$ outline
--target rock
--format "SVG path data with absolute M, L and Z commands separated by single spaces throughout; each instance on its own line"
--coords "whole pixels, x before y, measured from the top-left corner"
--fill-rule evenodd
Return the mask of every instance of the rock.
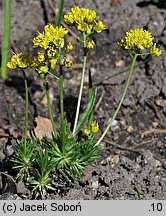
M 0 162 L 2 162 L 6 157 L 2 150 L 0 150 Z
M 129 133 L 132 133 L 134 130 L 135 129 L 131 126 L 130 125 L 127 129 L 128 134 Z
M 99 182 L 97 181 L 93 181 L 92 184 L 93 189 L 95 189 L 99 187 Z
M 7 156 L 10 157 L 14 152 L 13 146 L 11 145 L 7 145 L 6 149 L 7 153 Z
M 6 193 L 1 195 L 0 196 L 0 200 L 23 200 L 16 194 Z

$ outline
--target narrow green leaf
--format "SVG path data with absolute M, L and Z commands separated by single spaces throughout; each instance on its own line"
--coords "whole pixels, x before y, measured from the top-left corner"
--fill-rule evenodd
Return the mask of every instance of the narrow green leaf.
M 78 123 L 76 128 L 75 133 L 74 135 L 78 134 L 78 133 L 82 128 L 86 120 L 92 111 L 95 103 L 97 91 L 97 90 L 96 86 L 95 88 L 92 88 L 92 93 L 90 99 L 89 97 L 89 101 L 85 110 L 83 114 L 82 114 L 80 119 Z
M 53 187 L 49 185 L 45 185 L 45 187 L 51 190 L 55 191 L 55 187 L 54 189 Z
M 57 26 L 60 26 L 62 15 L 63 8 L 64 4 L 64 0 L 59 0 L 58 13 L 57 17 L 55 21 L 55 25 Z
M 2 54 L 1 69 L 1 73 L 3 78 L 6 79 L 7 77 L 7 65 L 9 53 L 10 47 L 10 36 L 11 20 L 11 0 L 5 0 L 4 3 L 4 28 L 2 44 Z
M 38 185 L 40 183 L 38 181 L 34 180 L 30 180 L 29 183 L 34 185 Z

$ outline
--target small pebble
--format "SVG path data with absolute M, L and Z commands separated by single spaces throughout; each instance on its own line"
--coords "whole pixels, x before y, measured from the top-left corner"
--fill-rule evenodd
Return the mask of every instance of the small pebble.
M 119 129 L 118 121 L 117 120 L 113 120 L 111 127 L 112 132 L 113 131 L 117 131 L 115 130 Z M 111 121 L 111 117 L 108 122 L 109 123 Z
M 10 157 L 13 153 L 14 152 L 13 147 L 12 145 L 7 145 L 6 149 L 7 151 L 7 156 Z
M 129 133 L 132 133 L 134 130 L 135 129 L 131 126 L 130 125 L 127 129 L 128 134 Z
M 6 158 L 5 154 L 1 151 L 0 152 L 0 162 L 4 160 Z
M 119 139 L 119 135 L 116 133 L 114 134 L 112 139 L 114 140 L 112 141 L 117 141 Z
M 124 120 L 120 120 L 120 123 L 125 130 L 127 127 L 126 122 Z
M 152 124 L 153 128 L 157 129 L 156 128 L 160 125 L 159 124 L 158 122 L 153 122 Z
M 98 181 L 93 181 L 92 184 L 92 186 L 94 189 L 99 187 L 99 185 Z
M 116 67 L 122 67 L 124 65 L 124 61 L 122 60 L 118 60 L 120 61 L 116 61 L 115 64 Z
M 33 96 L 36 101 L 40 101 L 41 99 L 41 93 L 42 95 L 41 91 L 36 91 Z

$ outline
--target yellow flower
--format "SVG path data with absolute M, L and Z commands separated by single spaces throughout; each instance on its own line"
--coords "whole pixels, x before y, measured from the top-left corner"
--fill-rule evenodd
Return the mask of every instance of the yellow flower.
M 87 13 L 88 12 L 86 17 L 87 21 L 91 23 L 92 22 L 95 20 L 97 16 L 96 17 L 96 12 L 93 10 L 91 10 L 87 9 Z
M 74 17 L 72 13 L 70 12 L 68 12 L 68 13 L 64 15 L 64 21 L 66 24 L 73 25 L 74 21 Z
M 97 122 L 95 121 L 94 120 L 91 124 L 90 129 L 87 129 L 89 128 L 84 129 L 84 133 L 87 137 L 88 135 L 88 138 L 93 137 L 91 136 L 99 131 L 99 126 Z
M 26 68 L 30 65 L 31 59 L 30 55 L 26 52 L 22 52 L 24 53 L 17 54 L 13 54 L 13 57 L 12 55 L 11 59 L 7 64 L 8 67 L 12 69 L 15 69 L 17 67 L 22 68 Z
M 12 61 L 10 61 L 7 63 L 7 67 L 11 69 L 16 69 L 17 65 L 16 62 Z
M 70 41 L 67 45 L 66 49 L 66 53 L 69 53 L 73 48 L 73 46 L 71 42 Z
M 73 14 L 74 20 L 76 23 L 80 23 L 83 22 L 83 21 L 85 17 L 85 15 L 82 9 L 83 8 L 81 8 L 77 6 L 73 7 L 75 8 L 71 8 L 71 13 Z
M 38 31 L 38 36 L 36 37 L 32 40 L 34 44 L 33 46 L 34 48 L 39 47 L 46 49 L 47 49 L 48 45 L 49 45 L 49 41 L 46 40 L 44 33 L 39 33 Z
M 84 128 L 84 133 L 87 137 L 88 136 L 91 134 L 90 130 L 86 128 L 85 130 Z
M 48 66 L 47 65 L 43 65 L 41 66 L 37 69 L 36 69 L 38 73 L 38 74 L 41 78 L 45 78 L 48 73 Z
M 38 35 L 37 37 L 33 39 L 34 47 L 40 47 L 45 49 L 49 49 L 51 47 L 55 46 L 57 48 L 62 48 L 64 45 L 64 37 L 68 32 L 68 30 L 67 30 L 61 26 L 59 27 L 55 27 L 51 24 L 49 24 L 44 27 L 44 31 L 43 33 L 39 33 L 38 31 Z
M 47 50 L 47 56 L 49 57 L 53 57 L 57 54 L 57 50 L 52 47 L 49 47 Z
M 154 36 L 153 38 L 151 32 L 147 31 L 142 28 L 141 29 L 137 29 L 133 30 L 131 29 L 127 32 L 126 33 L 126 37 L 121 40 L 121 41 L 117 43 L 125 49 L 132 49 L 136 47 L 141 50 L 148 49 L 152 47 L 153 43 Z
M 16 69 L 17 65 L 17 58 L 18 58 L 17 54 L 13 54 L 10 60 L 7 64 L 7 67 L 12 69 Z
M 66 58 L 64 63 L 67 68 L 74 66 L 73 65 L 73 63 L 71 59 L 67 58 Z
M 38 52 L 38 61 L 40 62 L 44 62 L 45 60 L 45 54 L 44 53 Z
M 64 37 L 68 32 L 69 31 L 64 28 L 62 27 L 64 26 L 59 26 L 61 27 L 55 27 L 55 31 L 54 29 L 55 33 L 56 35 L 57 33 L 57 36 L 61 37 L 59 38 L 64 38 Z
M 81 23 L 79 23 L 77 27 L 78 30 L 82 32 L 86 32 L 88 29 L 89 28 L 87 23 L 83 22 Z
M 17 63 L 18 67 L 23 68 L 25 68 L 29 66 L 30 64 L 30 55 L 26 52 L 18 54 Z
M 99 22 L 95 22 L 96 24 L 94 28 L 94 32 L 95 30 L 98 34 L 99 33 L 104 30 L 106 29 L 106 28 L 105 24 L 101 21 L 97 21 Z
M 98 18 L 95 11 L 85 8 L 81 8 L 77 6 L 74 7 L 70 9 L 72 10 L 65 15 L 64 16 L 64 20 L 66 24 L 71 25 L 75 25 L 78 30 L 82 32 L 85 32 L 90 35 L 94 33 L 94 31 L 98 33 L 102 31 L 106 28 L 103 22 L 101 21 L 97 21 Z
M 55 69 L 57 61 L 57 59 L 51 59 L 50 61 L 49 59 L 50 69 Z
M 92 40 L 93 41 L 88 41 L 87 45 L 87 49 L 88 51 L 92 51 L 95 45 L 94 41 Z
M 53 42 L 57 48 L 63 48 L 64 46 L 64 38 L 56 37 L 58 38 L 54 38 Z
M 93 133 L 97 133 L 99 130 L 99 124 L 95 121 L 94 120 L 91 124 L 91 129 Z
M 156 47 L 156 43 L 154 43 L 150 50 L 150 54 L 153 56 L 160 56 L 162 53 L 161 49 L 160 51 L 159 48 Z
M 52 24 L 48 24 L 44 26 L 44 35 L 47 40 L 51 41 L 53 37 L 53 35 L 55 32 L 55 28 Z

